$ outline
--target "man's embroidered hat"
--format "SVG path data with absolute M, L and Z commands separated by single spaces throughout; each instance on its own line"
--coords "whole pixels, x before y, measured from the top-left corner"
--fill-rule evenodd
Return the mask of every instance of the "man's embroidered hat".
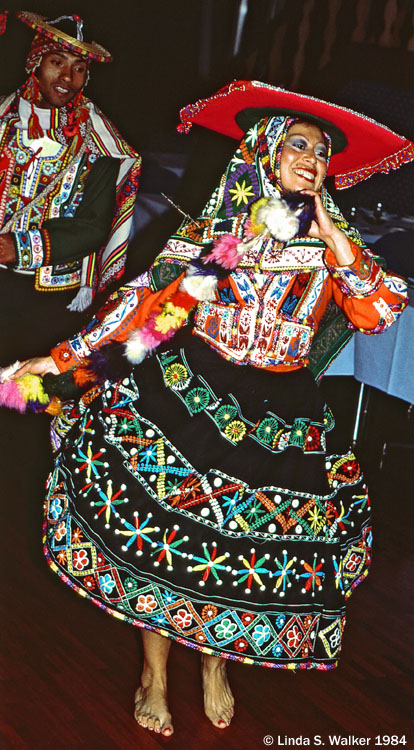
M 49 20 L 36 13 L 25 11 L 17 11 L 17 18 L 36 32 L 29 55 L 27 59 L 26 68 L 29 73 L 39 63 L 42 55 L 55 48 L 63 49 L 72 54 L 78 54 L 89 61 L 104 62 L 112 62 L 112 56 L 104 47 L 93 41 L 89 43 L 83 40 L 83 21 L 78 15 L 62 16 L 54 20 Z M 73 35 L 55 25 L 59 23 L 63 26 L 62 22 L 73 23 L 74 31 Z
M 177 128 L 179 132 L 188 133 L 194 123 L 240 140 L 245 132 L 263 117 L 272 116 L 297 116 L 313 122 L 330 135 L 332 142 L 332 154 L 327 174 L 335 176 L 335 186 L 339 189 L 350 187 L 378 172 L 386 173 L 414 160 L 414 143 L 365 115 L 326 101 L 256 81 L 234 81 L 212 96 L 188 105 L 180 111 L 181 124 Z

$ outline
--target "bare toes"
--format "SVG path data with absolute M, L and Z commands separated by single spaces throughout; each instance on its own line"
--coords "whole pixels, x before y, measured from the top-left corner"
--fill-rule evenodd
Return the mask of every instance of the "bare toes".
M 174 732 L 171 720 L 171 716 L 169 712 L 165 692 L 157 686 L 152 684 L 146 687 L 142 687 L 138 688 L 135 694 L 135 704 L 134 715 L 135 719 L 140 726 L 149 730 L 169 737 Z

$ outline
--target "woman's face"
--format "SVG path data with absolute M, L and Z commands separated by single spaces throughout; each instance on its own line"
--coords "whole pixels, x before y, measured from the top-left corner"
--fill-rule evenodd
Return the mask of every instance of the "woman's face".
M 325 177 L 327 166 L 328 149 L 321 130 L 318 126 L 308 123 L 296 122 L 288 130 L 281 154 L 280 161 L 280 177 L 283 188 L 290 191 L 299 191 L 305 189 L 319 190 Z

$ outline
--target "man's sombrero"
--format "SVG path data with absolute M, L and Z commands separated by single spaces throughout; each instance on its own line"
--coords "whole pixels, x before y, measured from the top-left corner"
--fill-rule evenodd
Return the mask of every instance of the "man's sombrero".
M 73 54 L 78 54 L 84 57 L 97 62 L 112 62 L 112 55 L 101 45 L 93 41 L 90 43 L 83 41 L 81 30 L 83 21 L 77 16 L 63 16 L 53 22 L 36 13 L 25 11 L 17 11 L 17 18 L 41 35 Z M 77 25 L 77 36 L 74 37 L 52 24 L 65 18 L 73 20 Z
M 414 160 L 414 143 L 367 116 L 338 105 L 256 81 L 235 81 L 218 91 L 215 95 L 188 105 L 180 111 L 181 124 L 177 128 L 179 132 L 188 132 L 193 124 L 203 126 L 239 140 L 254 123 L 266 116 L 300 116 L 318 125 L 332 137 L 332 154 L 327 175 L 335 175 L 335 185 L 338 189 L 350 187 L 378 172 L 388 172 Z

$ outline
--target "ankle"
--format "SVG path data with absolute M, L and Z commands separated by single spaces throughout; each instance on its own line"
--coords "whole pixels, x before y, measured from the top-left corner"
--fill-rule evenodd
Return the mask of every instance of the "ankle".
M 165 670 L 159 670 L 155 669 L 148 665 L 144 665 L 142 670 L 141 677 L 141 684 L 143 688 L 153 687 L 158 688 L 166 692 L 167 688 L 167 676 Z
M 226 661 L 223 659 L 209 656 L 205 655 L 202 655 L 201 662 L 202 670 L 204 674 L 210 674 L 219 673 L 224 674 L 226 671 Z

